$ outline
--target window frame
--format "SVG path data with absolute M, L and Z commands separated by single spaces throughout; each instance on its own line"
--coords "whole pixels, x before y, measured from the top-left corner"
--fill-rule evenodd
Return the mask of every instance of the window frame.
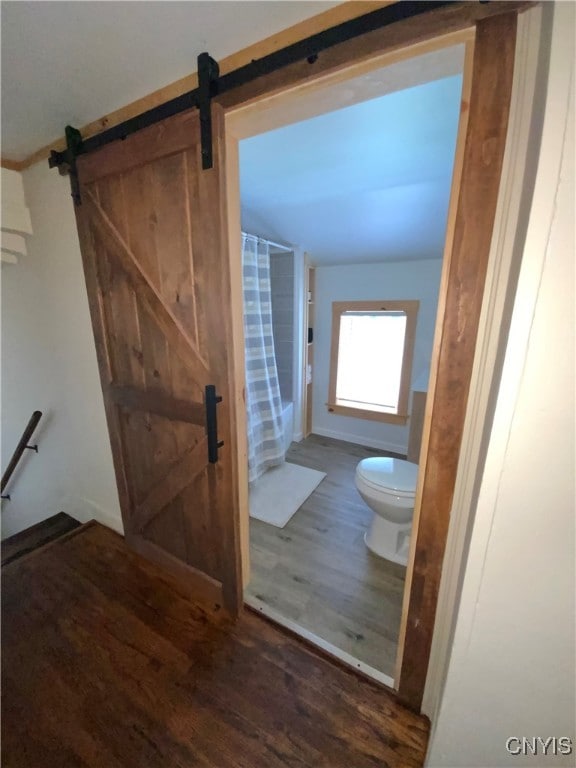
M 329 413 L 401 425 L 405 425 L 409 419 L 408 409 L 418 310 L 420 302 L 416 300 L 372 300 L 368 301 L 332 301 L 332 320 L 329 387 L 327 408 Z M 406 313 L 406 326 L 397 414 L 373 410 L 357 408 L 338 404 L 336 398 L 337 375 L 341 316 L 348 312 L 379 312 L 386 311 Z

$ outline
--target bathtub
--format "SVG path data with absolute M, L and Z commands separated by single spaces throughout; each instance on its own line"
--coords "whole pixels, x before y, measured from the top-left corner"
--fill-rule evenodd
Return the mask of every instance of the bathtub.
M 282 400 L 282 416 L 283 442 L 284 452 L 287 452 L 293 439 L 293 402 Z

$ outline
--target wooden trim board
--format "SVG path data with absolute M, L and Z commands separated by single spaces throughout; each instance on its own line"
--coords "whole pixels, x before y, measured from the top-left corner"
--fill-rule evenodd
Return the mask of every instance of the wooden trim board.
M 431 410 L 430 404 L 435 394 L 438 368 L 438 362 L 442 332 L 442 319 L 446 312 L 446 299 L 457 209 L 462 177 L 462 168 L 469 116 L 475 43 L 475 36 L 466 46 L 461 101 L 461 108 L 447 225 L 437 312 L 436 327 L 431 360 L 430 373 L 422 431 L 418 479 L 414 509 L 412 531 L 416 531 L 420 523 L 423 484 L 429 445 Z M 395 676 L 399 681 L 403 658 L 407 618 L 413 574 L 415 537 L 412 537 L 407 569 L 403 609 L 399 637 L 399 646 Z
M 254 112 L 254 101 L 239 105 L 228 113 L 233 116 L 235 133 L 240 138 L 245 138 L 292 123 L 311 118 L 344 107 L 384 95 L 387 91 L 371 76 L 374 72 L 421 57 L 471 41 L 474 36 L 474 28 L 469 27 L 436 38 L 393 50 L 384 49 L 369 59 L 350 62 L 347 67 L 316 76 L 312 73 L 304 88 L 299 86 L 268 95 L 258 100 L 258 111 Z M 443 72 L 423 69 L 422 78 L 434 78 L 445 76 Z M 352 96 L 338 87 L 344 82 L 357 92 Z M 412 81 L 405 86 L 410 87 Z
M 436 383 L 428 403 L 427 444 L 426 460 L 421 468 L 417 502 L 420 512 L 411 540 L 411 554 L 400 671 L 399 696 L 409 706 L 420 709 L 427 674 L 441 574 L 473 365 L 505 145 L 514 65 L 517 14 L 512 13 L 478 22 L 472 74 L 470 106 L 453 235 L 446 248 L 450 251 L 444 300 L 444 316 L 432 366 L 436 371 Z
M 346 416 L 384 423 L 400 425 L 402 426 L 407 424 L 409 416 L 406 414 L 397 414 L 364 410 L 360 408 L 356 408 L 335 403 L 331 401 L 325 404 L 327 411 L 331 414 Z
M 450 653 L 461 582 L 462 571 L 465 566 L 466 544 L 473 520 L 469 512 L 476 505 L 479 475 L 482 471 L 486 448 L 486 431 L 489 427 L 493 402 L 493 378 L 498 369 L 503 334 L 509 323 L 510 298 L 517 280 L 517 273 L 522 255 L 522 238 L 518 238 L 518 227 L 521 220 L 522 202 L 533 187 L 533 177 L 527 165 L 528 152 L 533 150 L 534 134 L 534 97 L 536 90 L 543 10 L 541 6 L 519 15 L 514 80 L 507 136 L 514 138 L 507 142 L 487 276 L 475 359 L 449 530 L 445 553 L 428 674 L 421 710 L 433 721 L 439 709 L 446 669 Z
M 231 310 L 235 391 L 234 392 L 236 420 L 235 431 L 237 450 L 236 470 L 238 479 L 239 539 L 242 573 L 242 587 L 246 586 L 250 578 L 249 500 L 248 481 L 248 458 L 245 371 L 245 352 L 242 263 L 241 258 L 242 249 L 239 166 L 239 149 L 238 142 L 230 132 L 228 119 L 225 115 L 226 166 L 224 171 L 226 183 L 228 239 L 228 251 L 230 255 L 230 272 Z
M 324 12 L 311 17 L 250 46 L 222 59 L 219 63 L 220 74 L 226 74 L 248 63 L 319 32 L 388 5 L 392 4 L 393 0 L 348 0 Z M 198 73 L 194 72 L 143 97 L 78 128 L 83 137 L 87 138 L 112 127 L 198 87 Z M 66 148 L 64 137 L 61 137 L 40 148 L 21 161 L 3 160 L 3 166 L 16 170 L 22 170 L 50 156 L 51 150 L 62 151 Z
M 0 158 L 0 167 L 8 170 L 21 171 L 25 167 L 24 162 L 16 161 L 5 158 Z
M 343 74 L 343 79 L 349 79 L 351 68 L 366 65 L 370 70 L 384 65 L 383 61 L 387 53 L 390 58 L 386 63 L 407 58 L 415 54 L 416 49 L 425 46 L 424 50 L 435 50 L 447 45 L 446 39 L 459 34 L 466 35 L 482 20 L 507 13 L 516 13 L 532 4 L 513 0 L 502 2 L 497 1 L 486 4 L 463 2 L 437 9 L 425 15 L 403 20 L 339 44 L 322 53 L 313 64 L 304 60 L 262 77 L 219 96 L 215 100 L 227 109 L 245 107 L 253 103 L 304 86 Z

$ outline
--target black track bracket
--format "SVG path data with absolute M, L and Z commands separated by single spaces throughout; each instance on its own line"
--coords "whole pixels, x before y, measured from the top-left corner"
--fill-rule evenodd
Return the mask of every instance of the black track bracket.
M 75 205 L 81 205 L 81 198 L 77 171 L 76 160 L 77 156 L 82 153 L 82 137 L 80 131 L 69 125 L 65 129 L 65 133 L 67 149 L 63 153 L 52 150 L 49 159 L 49 168 L 58 167 L 60 175 L 70 175 L 71 194 L 74 201 Z
M 312 67 L 323 52 L 340 43 L 357 38 L 372 31 L 419 16 L 424 16 L 441 8 L 457 5 L 459 0 L 403 0 L 376 9 L 368 13 L 341 23 L 246 64 L 233 71 L 220 75 L 218 63 L 207 53 L 201 53 L 197 58 L 198 87 L 83 140 L 78 131 L 70 126 L 66 128 L 66 150 L 62 152 L 52 151 L 49 160 L 50 168 L 58 167 L 61 173 L 69 173 L 71 177 L 72 195 L 77 205 L 81 203 L 76 167 L 76 156 L 96 150 L 114 141 L 123 140 L 129 135 L 196 106 L 200 113 L 201 153 L 203 169 L 213 168 L 212 100 L 216 95 L 220 96 L 256 79 L 301 61 L 306 61 Z M 483 3 L 489 0 L 478 0 Z
M 213 167 L 212 111 L 211 106 L 212 98 L 218 94 L 219 65 L 208 53 L 201 53 L 197 60 L 198 82 L 198 104 L 200 120 L 200 128 L 202 167 L 205 171 Z

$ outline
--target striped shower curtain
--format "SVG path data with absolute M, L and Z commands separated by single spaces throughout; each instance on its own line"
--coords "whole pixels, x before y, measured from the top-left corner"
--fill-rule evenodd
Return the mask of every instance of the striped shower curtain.
M 249 482 L 253 482 L 270 467 L 282 463 L 284 458 L 280 392 L 273 339 L 269 246 L 267 242 L 254 236 L 242 233 L 243 290 L 244 294 L 244 321 L 246 360 L 246 393 L 248 444 Z

